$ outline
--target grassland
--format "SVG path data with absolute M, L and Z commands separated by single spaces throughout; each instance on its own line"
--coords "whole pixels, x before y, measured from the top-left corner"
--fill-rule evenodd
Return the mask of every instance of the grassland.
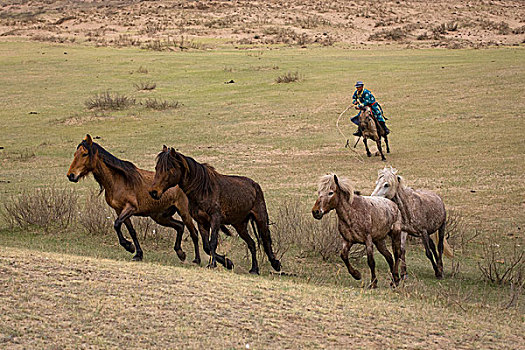
M 233 257 L 238 267 L 235 274 L 190 267 L 175 260 L 170 236 L 160 241 L 145 240 L 145 264 L 126 264 L 129 257 L 112 236 L 86 236 L 78 227 L 43 232 L 37 228 L 10 228 L 1 221 L 0 242 L 2 249 L 2 315 L 0 329 L 7 347 L 37 347 L 54 344 L 66 347 L 87 343 L 100 347 L 120 346 L 131 339 L 143 339 L 148 346 L 170 347 L 170 338 L 188 347 L 242 347 L 244 342 L 260 347 L 388 346 L 392 347 L 517 348 L 523 341 L 523 301 L 508 311 L 509 286 L 495 286 L 484 281 L 477 266 L 484 261 L 480 247 L 483 242 L 523 250 L 525 215 L 523 171 L 525 160 L 523 111 L 525 107 L 525 53 L 521 47 L 480 50 L 405 50 L 390 48 L 355 50 L 331 47 L 252 49 L 220 49 L 212 51 L 154 52 L 128 48 L 116 49 L 17 41 L 0 43 L 0 163 L 0 202 L 4 203 L 23 191 L 52 186 L 77 189 L 82 197 L 97 186 L 91 178 L 78 184 L 67 183 L 65 175 L 77 144 L 88 132 L 111 153 L 152 170 L 155 156 L 165 143 L 202 162 L 212 163 L 221 173 L 249 175 L 264 188 L 272 222 L 279 208 L 291 199 L 300 202 L 306 216 L 315 199 L 317 177 L 331 171 L 351 178 L 362 193 L 371 193 L 378 169 L 388 164 L 398 168 L 410 186 L 435 190 L 443 196 L 448 209 L 463 218 L 465 236 L 478 234 L 468 249 L 458 249 L 455 263 L 460 271 L 452 271 L 452 263 L 446 260 L 446 279 L 440 283 L 433 278 L 431 268 L 418 245 L 411 246 L 408 258 L 411 279 L 395 293 L 389 289 L 385 263 L 379 260 L 380 291 L 363 291 L 361 282 L 351 280 L 336 256 L 326 261 L 293 249 L 283 257 L 284 270 L 295 277 L 270 276 L 265 262 L 262 278 L 245 277 L 249 264 L 244 258 L 245 248 L 235 237 L 223 240 L 221 249 Z M 339 114 L 349 105 L 354 81 L 363 79 L 382 104 L 393 130 L 387 163 L 365 157 L 360 143 L 356 153 L 344 148 L 345 140 L 334 127 Z M 157 112 L 139 105 L 118 111 L 91 111 L 84 106 L 85 101 L 96 94 L 108 91 L 121 93 L 141 101 L 148 98 L 179 101 L 180 108 Z M 302 80 L 288 84 L 275 84 L 276 77 L 298 71 Z M 138 91 L 133 85 L 147 80 L 157 84 L 153 91 Z M 354 131 L 347 114 L 340 125 L 348 136 Z M 238 332 L 232 327 L 239 318 L 248 325 Z M 77 267 L 94 273 L 92 284 L 84 272 L 72 272 Z M 168 331 L 154 321 L 158 313 L 169 327 Z M 365 260 L 355 264 L 368 276 Z M 272 304 L 271 300 L 289 301 L 291 305 Z M 73 299 L 61 303 L 67 290 Z M 111 328 L 112 320 L 117 322 L 120 333 Z M 138 330 L 137 323 L 153 325 Z M 55 277 L 66 274 L 61 285 Z M 91 323 L 101 324 L 101 328 L 89 328 Z M 59 326 L 60 333 L 49 332 Z M 221 310 L 214 313 L 211 304 Z

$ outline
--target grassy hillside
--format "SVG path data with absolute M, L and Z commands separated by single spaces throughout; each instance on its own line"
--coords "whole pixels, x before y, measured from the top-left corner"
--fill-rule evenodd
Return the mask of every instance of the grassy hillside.
M 15 335 L 23 345 L 32 347 L 59 342 L 58 337 L 44 339 L 45 329 L 36 330 L 37 338 L 20 331 L 43 319 L 32 297 L 15 294 L 15 290 L 35 290 L 35 296 L 44 293 L 33 282 L 46 286 L 48 311 L 56 307 L 64 285 L 91 301 L 90 293 L 99 293 L 95 310 L 112 295 L 119 299 L 110 313 L 99 312 L 93 319 L 108 321 L 119 315 L 118 324 L 132 331 L 137 326 L 130 303 L 137 280 L 131 277 L 109 294 L 107 285 L 98 289 L 83 278 L 57 285 L 38 272 L 34 281 L 16 276 L 34 260 L 51 259 L 50 265 L 66 269 L 87 262 L 97 276 L 107 270 L 140 270 L 149 286 L 139 289 L 153 299 L 172 298 L 170 275 L 185 275 L 177 287 L 190 289 L 195 279 L 214 280 L 221 286 L 221 308 L 232 302 L 228 316 L 212 319 L 206 307 L 198 306 L 207 316 L 191 311 L 199 294 L 211 301 L 213 285 L 200 282 L 198 294 L 183 294 L 176 304 L 185 311 L 182 321 L 197 317 L 197 326 L 182 327 L 179 333 L 188 335 L 186 346 L 215 345 L 238 348 L 245 341 L 259 347 L 272 344 L 295 347 L 340 345 L 366 338 L 366 346 L 452 347 L 515 347 L 523 329 L 523 293 L 520 289 L 516 306 L 507 309 L 514 287 L 487 283 L 478 266 L 489 261 L 486 250 L 491 246 L 503 255 L 494 257 L 500 267 L 510 262 L 513 250 L 523 252 L 525 215 L 523 171 L 525 152 L 523 113 L 525 106 L 525 52 L 521 47 L 484 50 L 429 50 L 313 48 L 221 49 L 211 51 L 153 52 L 130 48 L 116 49 L 15 41 L 0 44 L 0 204 L 10 203 L 21 194 L 51 187 L 75 191 L 80 197 L 79 216 L 89 192 L 99 187 L 91 177 L 75 185 L 65 178 L 74 150 L 86 133 L 99 137 L 95 140 L 113 154 L 148 169 L 153 169 L 155 156 L 165 143 L 201 162 L 209 162 L 221 173 L 246 175 L 259 182 L 265 192 L 274 234 L 282 231 L 282 209 L 290 205 L 299 211 L 300 229 L 309 235 L 315 224 L 309 211 L 315 200 L 317 177 L 331 171 L 352 179 L 357 189 L 368 195 L 374 187 L 378 169 L 388 164 L 397 168 L 411 187 L 433 189 L 443 197 L 448 210 L 461 224 L 455 240 L 456 260 L 445 260 L 445 281 L 435 281 L 430 264 L 416 241 L 408 250 L 409 281 L 396 291 L 389 290 L 386 263 L 377 256 L 380 290 L 368 292 L 348 275 L 336 254 L 326 259 L 294 245 L 283 257 L 284 271 L 292 276 L 279 278 L 269 274 L 269 264 L 263 261 L 261 278 L 245 276 L 249 267 L 244 244 L 236 237 L 222 239 L 220 249 L 237 263 L 234 275 L 179 263 L 174 253 L 172 232 L 156 239 L 147 228 L 144 234 L 145 265 L 122 263 L 132 258 L 119 246 L 111 228 L 108 234 L 87 235 L 79 225 L 23 228 L 10 227 L 5 217 L 0 217 L 0 245 L 5 252 L 2 264 L 6 286 L 0 298 L 24 303 L 25 311 L 12 316 L 15 307 L 5 304 L 0 329 L 9 345 Z M 361 142 L 355 152 L 344 148 L 345 140 L 338 132 L 335 121 L 348 105 L 355 81 L 363 79 L 384 107 L 391 130 L 391 153 L 384 164 L 378 157 L 366 158 Z M 261 325 L 236 333 L 224 324 L 239 317 L 240 293 L 226 293 L 230 285 L 249 290 L 261 287 L 261 298 L 250 296 L 248 301 L 259 304 L 264 313 L 275 314 L 271 288 L 284 289 L 283 300 L 289 297 L 300 318 L 286 314 L 287 329 L 276 316 L 266 323 L 257 312 L 247 314 L 246 322 Z M 115 111 L 87 109 L 85 101 L 107 91 L 135 99 L 137 105 Z M 101 346 L 117 346 L 132 338 L 131 332 L 124 337 L 73 327 L 64 334 L 82 333 Z M 91 323 L 79 307 L 81 301 L 70 302 L 62 310 L 75 325 Z M 157 111 L 144 106 L 147 99 L 180 103 L 180 107 Z M 147 339 L 166 347 L 168 339 L 155 324 Z M 301 80 L 287 84 L 276 84 L 276 77 L 297 71 Z M 355 114 L 351 110 L 340 122 L 343 133 L 350 135 L 355 130 L 348 119 Z M 41 254 L 41 251 L 110 259 L 119 262 Z M 138 92 L 134 84 L 156 83 L 156 89 Z M 366 258 L 354 262 L 368 280 Z M 156 313 L 141 301 L 140 308 L 151 321 Z M 390 335 L 391 327 L 406 332 L 402 339 Z M 67 317 L 57 315 L 52 324 L 63 326 Z M 316 306 L 311 310 L 299 307 L 307 300 Z M 190 241 L 184 243 L 185 251 L 191 252 Z M 172 318 L 171 311 L 164 311 L 165 320 Z M 211 330 L 223 337 L 209 338 Z M 392 314 L 396 322 L 384 325 Z M 331 337 L 319 338 L 324 329 Z M 406 324 L 418 324 L 413 330 Z M 347 319 L 359 320 L 348 325 Z
M 4 286 L 0 298 L 0 340 L 11 347 L 41 348 L 45 347 L 76 348 L 86 344 L 99 348 L 136 346 L 152 348 L 292 348 L 374 348 L 378 347 L 419 349 L 424 348 L 517 348 L 524 340 L 522 328 L 510 321 L 494 323 L 492 318 L 434 307 L 421 308 L 418 303 L 400 298 L 387 290 L 370 292 L 361 290 L 307 285 L 277 278 L 261 278 L 203 269 L 185 269 L 147 264 L 123 263 L 110 260 L 86 258 L 8 248 L 0 260 L 0 280 Z

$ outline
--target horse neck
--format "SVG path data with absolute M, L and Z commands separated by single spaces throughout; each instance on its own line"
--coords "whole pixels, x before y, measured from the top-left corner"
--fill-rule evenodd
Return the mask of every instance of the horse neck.
M 336 212 L 339 219 L 348 225 L 353 221 L 355 221 L 356 213 L 355 208 L 359 206 L 362 200 L 360 196 L 354 194 L 352 202 L 345 198 L 340 198 L 340 199 L 336 208 Z
M 191 202 L 199 199 L 208 194 L 208 190 L 207 187 L 209 183 L 210 177 L 206 165 L 197 162 L 186 157 L 186 161 L 188 165 L 189 170 L 185 171 L 179 182 L 179 186 L 185 193 Z
M 96 165 L 93 171 L 92 171 L 95 179 L 100 186 L 108 193 L 112 193 L 115 186 L 116 181 L 119 176 L 115 171 L 110 169 L 100 158 L 97 159 Z
M 410 198 L 409 190 L 400 183 L 398 181 L 398 187 L 395 195 L 392 199 L 398 206 L 403 218 L 406 223 L 410 223 L 412 220 L 412 215 L 409 209 L 410 203 L 409 204 Z

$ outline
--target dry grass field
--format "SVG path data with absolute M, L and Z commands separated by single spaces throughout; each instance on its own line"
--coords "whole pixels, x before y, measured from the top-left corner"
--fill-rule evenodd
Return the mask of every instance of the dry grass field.
M 0 8 L 0 272 L 0 348 L 120 348 L 133 345 L 151 348 L 399 348 L 518 349 L 525 343 L 525 183 L 522 178 L 525 167 L 525 94 L 524 7 L 520 1 L 383 1 L 372 7 L 367 1 L 37 1 L 8 0 Z M 261 277 L 248 276 L 250 263 L 245 243 L 237 237 L 221 237 L 219 249 L 235 262 L 234 272 L 194 266 L 190 239 L 182 242 L 189 259 L 180 263 L 173 250 L 173 232 L 143 219 L 133 218 L 144 250 L 144 261 L 136 264 L 118 242 L 113 229 L 114 214 L 97 194 L 99 189 L 92 176 L 74 185 L 65 176 L 77 145 L 87 133 L 114 155 L 151 170 L 163 143 L 212 166 L 222 173 L 250 176 L 262 186 L 268 206 L 275 248 L 283 263 L 284 275 L 275 275 L 260 253 Z M 366 260 L 356 249 L 351 262 L 363 273 L 364 282 L 351 279 L 339 257 L 339 241 L 333 214 L 317 223 L 311 216 L 318 177 L 330 172 L 349 177 L 362 194 L 371 194 L 378 171 L 384 166 L 395 166 L 411 187 L 434 190 L 443 197 L 449 214 L 449 239 L 456 257 L 445 261 L 445 279 L 437 281 L 419 241 L 411 239 L 407 256 L 409 279 L 395 290 L 390 289 L 386 261 L 377 253 L 378 290 L 367 290 L 369 272 Z M 340 114 L 349 104 L 355 80 L 364 80 L 382 105 L 389 120 L 392 152 L 383 163 L 378 157 L 366 158 L 362 142 L 355 150 L 344 147 L 346 140 L 335 127 Z M 352 109 L 340 119 L 341 131 L 348 136 L 356 129 L 348 120 L 354 113 Z
M 261 278 L 225 272 L 130 263 L 8 248 L 3 250 L 0 260 L 0 343 L 11 348 L 81 348 L 85 346 L 99 348 L 143 347 L 148 348 L 281 348 L 297 349 L 312 348 L 379 348 L 433 349 L 454 348 L 517 349 L 524 341 L 523 328 L 510 320 L 496 323 L 488 313 L 472 314 L 435 307 L 420 308 L 419 304 L 404 300 L 401 306 L 398 297 L 387 290 L 372 293 L 365 290 L 322 287 L 274 278 Z

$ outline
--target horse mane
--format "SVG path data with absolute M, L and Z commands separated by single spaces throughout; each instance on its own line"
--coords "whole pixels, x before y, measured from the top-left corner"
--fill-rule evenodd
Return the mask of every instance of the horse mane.
M 107 167 L 115 171 L 124 177 L 126 181 L 134 185 L 140 182 L 142 179 L 137 167 L 132 163 L 128 161 L 122 160 L 116 157 L 106 150 L 101 146 L 94 142 L 90 145 L 84 140 L 77 147 L 83 146 L 88 152 L 90 159 L 95 153 L 99 154 L 100 158 Z
M 326 192 L 338 187 L 349 196 L 349 202 L 352 203 L 354 194 L 355 194 L 353 188 L 349 179 L 345 177 L 338 177 L 338 185 L 336 184 L 335 179 L 336 174 L 328 174 L 320 177 L 318 184 L 318 192 Z
M 182 174 L 182 178 L 186 178 L 187 182 L 184 190 L 186 194 L 197 193 L 208 195 L 212 191 L 215 180 L 218 174 L 214 167 L 206 163 L 200 163 L 192 158 L 179 153 L 178 154 L 181 158 L 172 156 L 169 150 L 160 152 L 157 156 L 157 165 L 159 170 L 165 172 L 176 166 L 180 167 Z

